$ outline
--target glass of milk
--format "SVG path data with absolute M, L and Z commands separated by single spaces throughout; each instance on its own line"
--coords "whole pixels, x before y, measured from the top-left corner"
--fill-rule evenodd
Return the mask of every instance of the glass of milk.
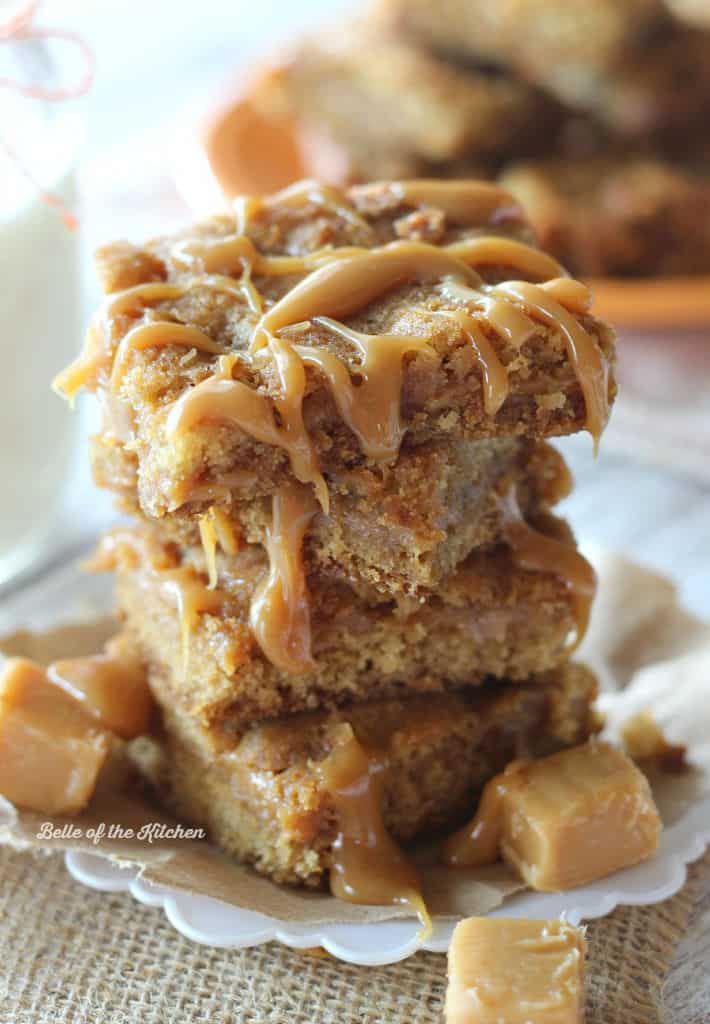
M 75 165 L 82 138 L 82 118 L 75 103 L 49 103 L 0 88 L 0 587 L 62 546 L 61 508 L 70 480 L 77 428 L 76 420 L 49 388 L 52 377 L 74 356 L 81 328 L 78 236 L 66 226 L 60 211 L 43 196 L 43 190 L 73 209 L 75 197 Z M 39 84 L 54 73 L 41 41 L 16 43 L 5 43 L 0 49 L 0 75 Z

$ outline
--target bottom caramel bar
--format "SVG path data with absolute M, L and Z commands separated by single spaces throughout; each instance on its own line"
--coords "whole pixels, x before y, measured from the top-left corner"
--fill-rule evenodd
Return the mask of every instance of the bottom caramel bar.
M 179 816 L 207 829 L 221 848 L 278 881 L 318 886 L 337 859 L 334 851 L 347 848 L 348 786 L 339 794 L 332 781 L 336 774 L 343 776 L 341 761 L 349 743 L 358 749 L 353 764 L 366 752 L 369 762 L 365 785 L 376 790 L 378 807 L 386 833 L 399 842 L 459 825 L 474 810 L 483 784 L 517 756 L 543 756 L 583 741 L 596 731 L 598 719 L 591 706 L 597 689 L 593 675 L 581 665 L 567 665 L 521 685 L 478 686 L 446 694 L 410 696 L 406 701 L 392 700 L 358 704 L 333 712 L 296 715 L 253 727 L 216 756 L 198 721 L 169 703 L 163 710 L 162 735 L 147 746 L 144 739 L 132 752 L 141 769 L 161 791 L 167 805 Z M 153 690 L 161 699 L 162 680 L 153 679 Z

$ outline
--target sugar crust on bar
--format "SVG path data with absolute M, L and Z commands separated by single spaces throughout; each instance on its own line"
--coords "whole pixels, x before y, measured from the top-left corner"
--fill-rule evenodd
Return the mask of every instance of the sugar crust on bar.
M 481 372 L 465 332 L 456 321 L 438 314 L 462 308 L 455 300 L 444 299 L 435 285 L 407 284 L 394 289 L 343 322 L 370 335 L 379 332 L 428 338 L 427 350 L 404 355 L 401 411 L 406 443 L 416 444 L 439 439 L 506 437 L 520 435 L 539 438 L 576 432 L 585 426 L 585 404 L 561 331 L 536 321 L 535 333 L 518 350 L 493 331 L 489 340 L 508 371 L 510 394 L 495 416 L 485 413 Z M 185 347 L 171 346 L 132 352 L 117 393 L 135 417 L 135 436 L 128 445 L 137 455 L 139 500 L 145 514 L 159 517 L 188 503 L 195 489 L 224 484 L 236 501 L 246 489 L 254 490 L 253 467 L 258 466 L 258 490 L 267 495 L 291 474 L 285 450 L 256 441 L 236 427 L 205 421 L 179 437 L 169 437 L 165 427 L 172 402 L 214 373 L 217 357 L 199 351 L 187 362 Z M 491 227 L 460 228 L 435 207 L 421 210 L 402 198 L 393 185 L 386 184 L 352 188 L 343 194 L 361 221 L 355 224 L 315 202 L 271 204 L 255 216 L 247 232 L 261 254 L 302 254 L 329 246 L 361 246 L 367 248 L 396 240 L 420 239 L 435 246 L 491 232 Z M 244 353 L 256 321 L 244 303 L 200 283 L 200 276 L 179 267 L 170 253 L 175 244 L 191 238 L 217 239 L 235 233 L 235 218 L 222 215 L 170 238 L 161 238 L 139 249 L 122 242 L 99 251 L 99 274 L 109 295 L 139 283 L 153 281 L 192 282 L 190 293 L 182 299 L 152 303 L 152 318 L 195 326 L 232 353 Z M 354 435 L 344 424 L 317 372 L 306 366 L 305 425 L 314 440 L 324 474 L 367 462 Z M 347 342 L 313 323 L 309 329 L 282 330 L 283 339 L 328 350 L 357 368 Z M 280 386 L 269 359 L 239 362 L 232 374 L 271 398 L 280 396 Z M 613 331 L 592 316 L 581 313 L 577 318 L 596 341 L 605 359 L 613 365 Z M 253 276 L 254 282 L 267 299 L 278 299 L 297 279 Z M 512 215 L 510 220 L 496 225 L 495 233 L 531 240 L 530 229 Z M 480 274 L 491 283 L 522 276 L 519 270 L 483 266 Z M 116 344 L 138 320 L 124 315 L 112 323 Z M 612 373 L 608 394 L 612 400 L 616 389 Z
M 382 806 L 385 826 L 396 840 L 406 842 L 419 835 L 454 827 L 474 810 L 482 785 L 518 753 L 540 757 L 583 741 L 598 729 L 598 719 L 591 706 L 597 687 L 593 676 L 584 666 L 568 664 L 524 685 L 469 688 L 451 693 L 358 704 L 336 712 L 301 715 L 254 727 L 218 757 L 207 747 L 193 717 L 169 702 L 163 704 L 163 736 L 149 745 L 143 740 L 134 753 L 175 814 L 206 827 L 214 840 L 229 853 L 277 881 L 318 886 L 324 881 L 336 832 L 336 815 L 318 768 L 347 722 L 362 745 L 388 759 Z

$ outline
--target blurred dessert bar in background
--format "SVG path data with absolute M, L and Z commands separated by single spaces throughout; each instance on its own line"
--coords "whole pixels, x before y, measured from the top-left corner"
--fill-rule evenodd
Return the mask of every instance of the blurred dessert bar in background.
M 692 168 L 651 157 L 593 157 L 584 161 L 560 160 L 509 164 L 500 180 L 530 209 L 541 245 L 554 254 L 573 273 L 589 276 L 603 275 L 626 276 L 637 274 L 660 276 L 691 274 L 701 267 L 710 268 L 710 180 Z
M 576 273 L 588 276 L 646 277 L 701 274 L 710 270 L 707 219 L 710 167 L 706 137 L 710 112 L 710 26 L 702 27 L 701 6 L 689 0 L 604 0 L 598 3 L 539 0 L 505 0 L 500 3 L 454 0 L 374 0 L 357 21 L 315 33 L 263 64 L 212 117 L 205 134 L 207 156 L 225 194 L 267 191 L 308 175 L 338 185 L 387 177 L 498 178 L 522 198 L 547 250 Z

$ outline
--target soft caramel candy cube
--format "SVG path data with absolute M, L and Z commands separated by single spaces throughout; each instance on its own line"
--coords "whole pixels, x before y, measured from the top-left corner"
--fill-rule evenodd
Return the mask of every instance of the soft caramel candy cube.
M 591 742 L 540 760 L 515 764 L 501 778 L 500 850 L 504 858 L 532 888 L 544 891 L 560 891 L 583 885 L 651 857 L 657 847 L 662 824 L 646 778 L 629 758 L 607 743 Z
M 445 1024 L 580 1024 L 584 1018 L 584 961 L 586 945 L 583 930 L 561 921 L 517 920 L 486 917 L 465 919 L 455 927 L 448 955 L 448 983 L 445 1006 Z
M 75 701 L 48 680 L 45 670 L 31 661 L 18 658 L 9 660 L 0 679 L 0 793 L 16 805 L 50 815 L 76 813 L 87 804 L 94 790 L 98 774 L 109 752 L 110 734 L 96 726 Z
M 102 727 L 127 740 L 140 736 L 148 731 L 153 704 L 144 669 L 134 652 L 123 649 L 121 637 L 109 643 L 105 654 L 54 662 L 48 670 L 48 678 L 80 704 L 84 711 Z

